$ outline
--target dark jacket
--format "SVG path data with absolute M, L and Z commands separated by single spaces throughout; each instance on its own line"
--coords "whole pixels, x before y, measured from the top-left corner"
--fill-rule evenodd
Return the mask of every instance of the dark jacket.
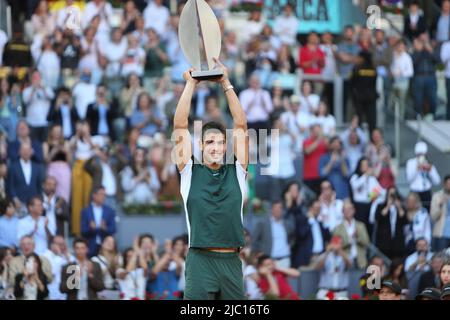
M 63 121 L 61 109 L 55 107 L 57 106 L 53 105 L 50 110 L 47 117 L 47 121 L 53 125 L 58 125 L 62 126 L 63 125 Z M 77 112 L 76 108 L 72 107 L 70 110 L 70 121 L 72 133 L 73 136 L 76 132 L 76 124 L 79 120 L 78 112 Z
M 7 153 L 8 155 L 8 159 L 11 161 L 18 161 L 20 158 L 20 152 L 19 154 L 21 143 L 19 140 L 15 140 L 15 141 L 8 143 Z M 39 164 L 44 163 L 43 151 L 42 150 L 42 145 L 39 141 L 32 140 L 32 147 L 33 151 L 32 160 Z
M 78 290 L 74 284 L 76 284 L 76 280 L 74 277 L 76 273 L 76 269 L 69 266 L 76 266 L 76 263 L 70 263 L 62 268 L 61 274 L 61 278 L 60 291 L 67 294 L 67 300 L 77 300 Z M 97 292 L 104 290 L 103 275 L 99 264 L 91 261 L 92 265 L 93 263 L 92 277 L 88 277 L 88 300 L 97 300 Z M 74 288 L 70 288 L 72 284 Z
M 426 32 L 427 30 L 426 20 L 424 16 L 422 15 L 419 16 L 419 19 L 416 26 L 416 28 L 414 31 L 411 27 L 411 21 L 410 16 L 409 14 L 405 16 L 404 21 L 404 34 L 408 39 L 412 41 L 413 39 Z
M 377 94 L 376 88 L 377 72 L 371 61 L 372 57 L 370 53 L 367 52 L 364 56 L 367 60 L 364 64 L 355 66 L 353 70 L 351 81 L 352 96 L 354 100 L 359 101 L 368 101 L 375 102 L 378 97 Z
M 8 169 L 7 188 L 7 193 L 10 198 L 14 198 L 17 197 L 22 203 L 26 204 L 31 197 L 36 196 L 40 196 L 42 192 L 43 174 L 40 166 L 32 161 L 31 164 L 31 178 L 29 186 L 26 184 L 25 177 L 20 164 L 20 161 L 16 161 L 10 164 Z
M 88 105 L 86 116 L 86 118 L 90 125 L 91 131 L 92 136 L 98 135 L 100 116 L 98 105 L 97 103 L 93 103 Z M 109 134 L 108 135 L 112 141 L 115 141 L 115 135 L 113 123 L 115 115 L 112 109 L 112 105 L 110 105 L 106 113 L 107 122 Z
M 56 206 L 55 210 L 56 222 L 56 235 L 60 235 L 65 236 L 65 234 L 64 223 L 69 220 L 69 207 L 67 203 L 62 197 L 56 196 Z M 42 199 L 44 199 L 44 195 L 42 195 Z M 46 213 L 43 214 L 46 215 Z
M 48 286 L 48 281 L 46 276 L 42 271 L 38 276 L 40 280 L 43 284 L 45 288 L 41 291 L 38 287 L 36 300 L 43 300 L 47 297 L 49 293 Z M 24 277 L 24 273 L 21 273 L 16 275 L 15 279 L 14 296 L 17 298 L 23 298 L 24 292 L 24 288 L 22 288 L 20 284 Z
M 436 288 L 440 288 L 441 284 L 440 285 L 439 275 L 435 275 L 432 270 L 430 270 L 420 275 L 418 287 L 418 292 L 422 292 L 425 288 L 431 287 Z

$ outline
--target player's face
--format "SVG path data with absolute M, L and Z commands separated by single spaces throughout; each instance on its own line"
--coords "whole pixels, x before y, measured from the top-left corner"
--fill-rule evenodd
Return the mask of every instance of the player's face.
M 203 151 L 204 159 L 206 163 L 222 163 L 225 154 L 226 148 L 225 136 L 220 131 L 210 130 L 212 131 L 205 134 L 202 146 Z

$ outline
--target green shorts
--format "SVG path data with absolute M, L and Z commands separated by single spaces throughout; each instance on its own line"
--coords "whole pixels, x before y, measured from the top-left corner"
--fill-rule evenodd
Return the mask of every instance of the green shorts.
M 214 252 L 194 248 L 190 248 L 186 259 L 184 299 L 189 300 L 242 300 L 246 299 L 244 291 L 242 263 L 238 253 L 232 252 L 228 253 Z

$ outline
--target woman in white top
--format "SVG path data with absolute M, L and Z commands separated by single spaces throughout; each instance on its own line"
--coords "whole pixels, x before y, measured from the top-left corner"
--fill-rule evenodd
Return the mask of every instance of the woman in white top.
M 300 100 L 301 110 L 308 113 L 313 114 L 318 110 L 320 101 L 320 96 L 314 93 L 314 88 L 312 82 L 308 81 L 303 81 L 301 87 L 301 93 Z
M 370 236 L 372 229 L 369 220 L 371 206 L 373 201 L 377 199 L 383 192 L 383 188 L 379 184 L 377 178 L 373 174 L 373 169 L 370 167 L 368 159 L 363 156 L 358 163 L 357 168 L 350 180 L 353 201 L 356 209 L 355 218 L 365 224 Z
M 415 251 L 415 243 L 418 239 L 422 238 L 426 239 L 427 243 L 430 244 L 432 235 L 431 228 L 431 222 L 430 215 L 427 210 L 423 207 L 418 193 L 410 192 L 406 200 L 406 212 L 407 218 L 409 223 L 405 231 L 405 240 L 408 252 L 411 253 Z
M 328 107 L 325 102 L 321 101 L 318 108 L 316 115 L 313 120 L 314 122 L 319 124 L 322 128 L 324 135 L 328 137 L 331 137 L 335 135 L 336 127 L 336 121 L 334 116 L 330 114 L 329 113 Z
M 53 34 L 55 30 L 56 26 L 56 21 L 55 17 L 51 14 L 46 0 L 41 0 L 38 4 L 31 18 L 32 27 L 33 35 L 39 34 L 44 36 Z
M 120 174 L 122 187 L 125 194 L 125 202 L 129 204 L 146 204 L 155 203 L 157 200 L 157 194 L 160 188 L 160 183 L 155 168 L 147 164 L 145 149 L 137 149 L 134 154 L 132 164 L 124 169 Z

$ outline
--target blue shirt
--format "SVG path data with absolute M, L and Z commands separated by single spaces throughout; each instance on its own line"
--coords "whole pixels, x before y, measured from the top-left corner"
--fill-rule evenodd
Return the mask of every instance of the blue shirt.
M 10 247 L 14 246 L 18 247 L 17 229 L 19 218 L 15 216 L 8 218 L 7 216 L 3 216 L 1 217 L 0 218 L 0 247 Z
M 156 278 L 148 283 L 148 287 L 149 291 L 152 295 L 155 295 L 155 299 L 158 299 L 163 296 L 166 291 L 167 295 L 166 299 L 176 299 L 175 292 L 179 291 L 178 285 L 179 281 L 179 276 L 177 275 L 175 270 L 169 270 L 167 271 L 162 271 L 157 274 Z
M 145 135 L 152 136 L 159 131 L 160 131 L 160 128 L 154 123 L 147 123 L 147 118 L 143 112 L 139 110 L 135 110 L 131 116 L 130 121 L 132 127 L 136 127 L 141 124 L 145 122 L 145 127 L 142 128 L 141 133 L 141 134 Z M 161 117 L 159 113 L 158 108 L 155 107 L 152 109 L 153 117 L 160 119 L 161 119 Z
M 341 200 L 349 197 L 349 191 L 348 176 L 344 176 L 342 172 L 341 165 L 342 161 L 345 161 L 349 172 L 349 162 L 347 158 L 334 162 L 330 171 L 327 175 L 324 170 L 327 165 L 330 161 L 331 157 L 331 153 L 327 153 L 320 158 L 319 165 L 319 172 L 321 177 L 329 180 L 334 189 L 336 193 L 336 198 Z
M 338 45 L 338 52 L 341 52 L 356 56 L 360 52 L 360 48 L 359 47 L 356 43 L 351 43 L 343 42 Z M 350 78 L 352 72 L 354 67 L 354 63 L 345 63 L 339 62 L 338 66 L 339 74 L 346 80 Z
M 98 135 L 108 135 L 109 131 L 107 120 L 107 110 L 106 106 L 102 105 L 100 105 L 98 106 L 99 114 Z
M 450 200 L 449 198 L 447 205 L 447 213 L 446 217 L 445 222 L 443 233 L 443 237 L 446 238 L 450 238 Z

